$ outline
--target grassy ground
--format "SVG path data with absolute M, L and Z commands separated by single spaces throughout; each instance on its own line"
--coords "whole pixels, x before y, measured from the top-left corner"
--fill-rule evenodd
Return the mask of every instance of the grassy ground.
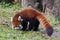
M 50 40 L 50 37 L 44 35 L 46 35 L 46 33 L 39 31 L 36 32 L 35 31 L 24 31 L 24 32 L 20 30 L 15 30 L 10 28 L 8 25 L 3 25 L 3 24 L 0 24 L 0 40 Z M 16 12 L 18 12 L 18 10 L 22 9 L 20 7 L 19 4 L 11 5 L 10 7 L 9 4 L 3 4 L 3 5 L 2 4 L 0 4 L 0 21 L 1 21 L 0 23 L 5 21 L 10 21 L 11 17 L 13 17 Z M 47 17 L 49 21 L 53 26 L 55 26 L 54 28 L 56 28 L 56 30 L 55 30 L 56 32 L 60 32 L 56 27 L 56 25 L 54 25 L 54 23 L 55 21 L 53 21 L 53 17 L 51 21 L 49 18 Z M 58 40 L 58 38 L 57 37 L 55 37 L 52 40 Z M 4 5 L 6 5 L 4 6 Z M 52 21 L 53 21 L 53 22 Z M 40 26 L 39 26 L 40 27 Z M 59 26 L 58 26 L 59 27 Z M 40 28 L 41 29 L 41 28 Z

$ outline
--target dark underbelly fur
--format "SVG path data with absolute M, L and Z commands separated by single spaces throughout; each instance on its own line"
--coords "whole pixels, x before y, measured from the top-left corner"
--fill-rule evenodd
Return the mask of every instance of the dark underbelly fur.
M 36 18 L 34 18 L 31 20 L 23 19 L 23 21 L 21 23 L 23 27 L 22 29 L 23 31 L 30 30 L 37 31 L 38 30 L 39 22 Z M 29 21 L 29 27 L 28 25 L 27 27 L 28 23 Z M 28 27 L 28 29 L 26 28 Z

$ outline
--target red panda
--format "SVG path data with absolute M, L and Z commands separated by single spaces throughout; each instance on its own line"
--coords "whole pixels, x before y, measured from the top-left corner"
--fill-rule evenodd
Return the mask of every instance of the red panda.
M 44 27 L 46 29 L 46 32 L 48 36 L 51 36 L 53 32 L 53 29 L 52 26 L 49 24 L 49 22 L 47 21 L 46 17 L 42 13 L 34 9 L 34 8 L 29 7 L 22 10 L 19 12 L 13 17 L 12 23 L 13 27 L 19 26 L 18 25 L 22 25 L 21 23 L 21 21 L 18 20 L 19 17 L 20 15 L 23 20 L 25 20 L 23 24 L 23 25 L 26 25 L 24 23 L 26 23 L 27 24 L 27 21 L 29 21 L 31 26 L 36 26 L 36 28 L 35 29 L 38 28 L 39 23 L 41 22 L 41 23 Z M 26 21 L 26 20 L 28 20 Z M 38 24 L 36 25 L 36 24 Z M 26 26 L 25 27 L 26 28 Z M 30 28 L 32 28 L 30 27 Z M 35 22 L 35 23 L 34 23 Z

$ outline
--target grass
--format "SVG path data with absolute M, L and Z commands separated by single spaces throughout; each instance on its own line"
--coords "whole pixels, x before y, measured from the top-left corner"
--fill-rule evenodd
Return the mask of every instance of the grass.
M 14 40 L 31 40 L 35 39 L 36 40 L 41 40 L 39 39 L 43 40 L 40 38 L 47 39 L 49 38 L 42 38 L 45 37 L 40 35 L 44 35 L 40 32 L 28 31 L 24 31 L 24 32 L 19 30 L 15 30 L 11 29 L 5 25 L 0 25 L 0 29 L 1 27 L 0 32 L 0 40 L 11 40 L 9 39 Z
M 46 33 L 40 31 L 34 32 L 36 31 L 26 31 L 16 30 L 12 29 L 6 25 L 4 25 L 0 24 L 0 40 L 49 40 L 51 39 L 47 36 L 45 36 Z M 2 3 L 1 5 L 0 3 L 0 18 L 1 20 L 0 21 L 4 20 L 6 21 L 10 21 L 10 18 L 14 16 L 16 12 L 17 12 L 21 9 L 19 3 L 15 4 L 16 5 L 11 5 Z M 52 22 L 53 20 L 52 18 L 51 22 L 49 18 L 49 23 L 50 21 L 53 25 L 54 22 Z M 54 40 L 58 40 L 56 36 L 55 38 L 52 39 Z M 4 22 L 5 21 L 3 21 L 3 22 Z

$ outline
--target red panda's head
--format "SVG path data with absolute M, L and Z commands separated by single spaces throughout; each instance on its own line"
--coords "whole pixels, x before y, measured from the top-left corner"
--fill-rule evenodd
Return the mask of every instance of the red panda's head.
M 20 15 L 19 17 L 15 17 L 11 18 L 12 28 L 17 29 L 22 29 L 23 27 L 21 23 L 23 20 Z

